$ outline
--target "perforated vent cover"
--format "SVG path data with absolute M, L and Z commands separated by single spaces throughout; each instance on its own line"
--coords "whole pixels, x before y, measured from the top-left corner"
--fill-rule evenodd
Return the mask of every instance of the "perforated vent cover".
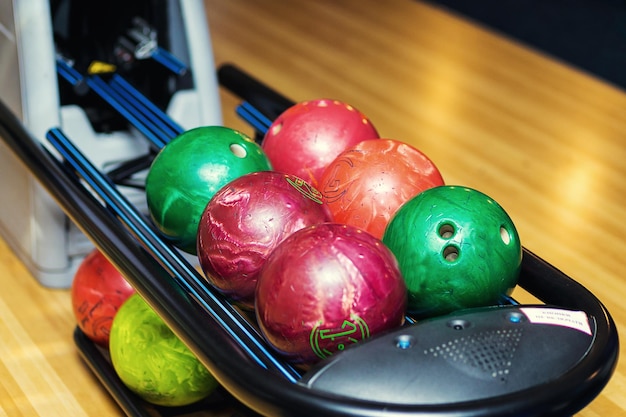
M 433 359 L 438 358 L 446 361 L 460 371 L 476 378 L 489 380 L 496 379 L 502 382 L 506 382 L 511 372 L 516 350 L 524 333 L 522 328 L 483 331 L 467 336 L 461 336 L 425 350 L 424 355 L 430 355 Z
M 401 404 L 444 404 L 495 397 L 545 383 L 560 377 L 578 363 L 587 354 L 593 339 L 594 322 L 585 313 L 542 306 L 528 307 L 506 306 L 466 311 L 460 314 L 425 321 L 367 341 L 330 358 L 309 371 L 301 381 L 311 388 L 362 399 Z

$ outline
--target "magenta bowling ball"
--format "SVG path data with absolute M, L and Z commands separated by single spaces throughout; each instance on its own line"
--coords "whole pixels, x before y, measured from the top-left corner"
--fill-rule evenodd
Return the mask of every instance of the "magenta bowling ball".
M 259 272 L 272 250 L 293 232 L 308 226 L 333 220 L 331 214 L 318 191 L 303 180 L 294 176 L 273 171 L 264 171 L 245 175 L 234 180 L 218 191 L 208 203 L 199 222 L 197 252 L 200 264 L 208 281 L 216 288 L 243 307 L 254 308 L 254 293 Z
M 269 257 L 260 273 L 256 291 L 256 316 L 262 333 L 267 340 L 286 360 L 299 365 L 310 365 L 380 332 L 403 325 L 407 298 L 407 291 L 395 257 L 381 241 L 370 234 L 353 226 L 335 223 L 325 223 L 299 230 L 280 243 Z

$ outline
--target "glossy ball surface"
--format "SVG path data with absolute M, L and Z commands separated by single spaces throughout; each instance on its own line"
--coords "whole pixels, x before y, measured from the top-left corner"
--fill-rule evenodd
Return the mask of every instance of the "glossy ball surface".
M 319 181 L 326 167 L 345 149 L 363 140 L 378 138 L 378 133 L 368 118 L 355 108 L 341 101 L 328 99 L 317 99 L 298 103 L 289 108 L 276 118 L 266 133 L 262 142 L 262 146 L 275 170 L 291 174 L 303 179 L 315 187 L 319 187 Z
M 256 295 L 256 314 L 261 331 L 271 345 L 288 360 L 294 363 L 308 365 L 327 357 L 384 330 L 394 328 L 403 324 L 407 297 L 406 288 L 394 256 L 377 238 L 355 227 L 334 223 L 325 223 L 299 230 L 286 239 L 272 252 L 260 274 Z
M 119 377 L 127 387 L 149 403 L 164 406 L 182 406 L 194 403 L 206 397 L 217 388 L 218 383 L 196 357 L 170 329 L 156 313 L 138 294 L 134 294 L 123 304 L 114 320 L 111 331 L 110 350 L 112 364 Z
M 441 186 L 424 191 L 403 205 L 389 223 L 382 240 L 396 256 L 409 291 L 409 311 L 421 317 L 440 315 L 464 308 L 483 306 L 495 304 L 502 295 L 510 293 L 516 285 L 521 265 L 522 251 L 518 233 L 511 219 L 501 206 L 487 195 L 470 188 L 454 186 Z
M 212 285 L 242 306 L 249 309 L 254 308 L 254 294 L 259 273 L 267 258 L 275 247 L 292 233 L 307 226 L 331 221 L 332 217 L 319 192 L 301 179 L 294 176 L 273 171 L 265 171 L 245 175 L 230 182 L 216 193 L 207 206 L 200 221 L 198 232 L 198 259 L 207 279 Z
M 120 307 L 135 291 L 125 278 L 118 270 L 98 249 L 93 249 L 81 262 L 74 276 L 71 287 L 71 297 L 73 312 L 79 327 L 86 336 L 94 342 L 102 346 L 108 346 L 111 324 Z
M 320 182 L 320 190 L 333 215 L 334 221 L 362 228 L 380 239 L 389 221 L 401 205 L 422 191 L 437 186 L 444 185 L 444 181 L 438 169 L 432 161 L 420 151 L 405 143 L 390 139 L 376 139 L 363 141 L 341 153 L 325 170 Z
M 147 203 L 151 218 L 165 238 L 180 249 L 192 254 L 196 254 L 197 231 L 199 220 L 211 197 L 223 186 L 232 180 L 247 173 L 272 169 L 271 165 L 265 154 L 259 146 L 244 134 L 229 128 L 217 126 L 205 126 L 186 131 L 172 140 L 158 153 L 149 170 L 146 180 L 146 193 Z

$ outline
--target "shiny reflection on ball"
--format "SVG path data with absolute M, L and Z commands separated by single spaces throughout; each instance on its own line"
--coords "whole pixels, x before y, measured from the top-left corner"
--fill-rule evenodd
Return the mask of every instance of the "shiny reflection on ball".
M 303 179 L 314 186 L 319 188 L 319 181 L 326 167 L 339 153 L 363 140 L 378 138 L 378 133 L 369 119 L 362 113 L 354 107 L 342 101 L 322 98 L 297 103 L 287 109 L 275 119 L 265 135 L 262 145 L 275 170 L 291 174 Z
M 352 226 L 335 223 L 325 223 L 299 230 L 286 239 L 272 252 L 260 274 L 256 292 L 256 312 L 259 325 L 264 335 L 280 354 L 293 363 L 309 365 L 357 343 L 379 332 L 399 326 L 403 323 L 407 299 L 406 288 L 394 256 L 383 243 L 370 234 Z

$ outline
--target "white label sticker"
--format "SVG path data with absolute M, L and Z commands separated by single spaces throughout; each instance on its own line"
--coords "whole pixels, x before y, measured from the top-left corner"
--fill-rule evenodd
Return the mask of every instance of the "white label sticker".
M 530 322 L 536 324 L 543 324 L 556 325 L 575 329 L 590 335 L 592 334 L 587 314 L 582 311 L 575 311 L 549 308 L 533 307 L 519 308 L 527 317 Z

